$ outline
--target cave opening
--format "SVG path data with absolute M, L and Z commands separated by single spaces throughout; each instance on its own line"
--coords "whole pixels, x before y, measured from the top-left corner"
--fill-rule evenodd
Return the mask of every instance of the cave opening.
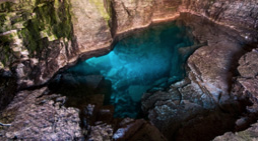
M 51 84 L 49 88 L 68 97 L 67 105 L 75 107 L 82 108 L 87 102 L 105 106 L 110 105 L 114 106 L 114 117 L 119 118 L 123 118 L 127 117 L 134 118 L 138 118 L 142 117 L 141 102 L 142 95 L 146 92 L 152 92 L 166 89 L 171 84 L 184 78 L 185 76 L 185 63 L 190 54 L 195 50 L 195 48 L 191 48 L 196 42 L 189 27 L 184 26 L 176 21 L 153 25 L 145 29 L 136 31 L 124 37 L 115 44 L 113 50 L 107 54 L 99 57 L 93 57 L 81 62 L 65 71 L 57 75 Z

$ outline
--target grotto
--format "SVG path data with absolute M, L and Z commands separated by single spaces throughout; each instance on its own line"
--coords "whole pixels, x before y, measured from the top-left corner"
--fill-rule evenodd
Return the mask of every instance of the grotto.
M 105 141 L 109 140 L 130 141 L 220 141 L 258 141 L 258 2 L 254 0 L 232 0 L 228 1 L 216 0 L 195 1 L 190 0 L 44 0 L 0 0 L 0 133 L 0 140 L 9 141 L 19 140 L 26 141 Z

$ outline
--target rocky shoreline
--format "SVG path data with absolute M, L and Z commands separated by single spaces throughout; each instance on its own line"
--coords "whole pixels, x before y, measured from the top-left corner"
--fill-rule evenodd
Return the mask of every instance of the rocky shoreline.
M 1 79 L 1 92 L 4 92 L 1 96 L 1 123 L 11 123 L 10 127 L 0 127 L 0 140 L 212 140 L 217 136 L 229 131 L 234 132 L 244 130 L 252 124 L 257 125 L 258 103 L 258 92 L 257 85 L 258 81 L 257 58 L 257 1 L 243 1 L 243 6 L 236 0 L 225 2 L 220 0 L 214 1 L 194 2 L 187 0 L 179 2 L 171 2 L 164 0 L 156 1 L 147 1 L 137 0 L 133 2 L 114 0 L 109 3 L 102 1 L 96 3 L 91 1 L 64 1 L 57 5 L 53 5 L 58 11 L 67 6 L 65 2 L 69 3 L 68 8 L 72 11 L 71 23 L 72 35 L 70 39 L 64 36 L 52 41 L 50 32 L 47 36 L 41 36 L 44 47 L 37 55 L 33 55 L 27 51 L 24 41 L 19 42 L 21 36 L 13 36 L 8 45 L 12 48 L 10 59 L 2 68 Z M 113 119 L 113 107 L 106 108 L 100 104 L 93 105 L 91 101 L 80 112 L 77 108 L 65 107 L 66 97 L 56 94 L 52 94 L 47 87 L 16 92 L 16 88 L 21 89 L 45 84 L 60 70 L 64 70 L 78 61 L 108 53 L 111 49 L 114 41 L 127 34 L 139 28 L 144 28 L 155 23 L 165 22 L 169 20 L 178 20 L 192 29 L 192 33 L 201 44 L 206 41 L 207 45 L 201 47 L 190 56 L 187 62 L 187 78 L 170 86 L 169 90 L 162 92 L 148 93 L 143 96 L 142 103 L 142 108 L 149 120 L 140 119 L 136 120 L 127 118 L 123 119 Z M 256 140 L 257 135 L 253 134 L 245 139 Z M 37 9 L 50 3 L 40 4 L 35 1 Z M 214 140 L 227 140 L 226 134 L 222 137 L 218 137 Z M 28 27 L 15 27 L 17 31 L 22 30 Z M 254 132 L 258 129 L 250 129 L 244 132 Z M 101 97 L 94 101 L 103 102 Z M 16 55 L 18 50 L 20 57 L 11 57 Z M 82 10 L 87 6 L 88 11 Z M 0 35 L 1 39 L 7 35 Z M 237 15 L 231 14 L 240 11 Z M 235 134 L 234 139 L 240 132 Z M 32 18 L 26 19 L 30 22 Z M 51 34 L 57 36 L 55 32 Z M 3 78 L 8 73 L 7 77 Z

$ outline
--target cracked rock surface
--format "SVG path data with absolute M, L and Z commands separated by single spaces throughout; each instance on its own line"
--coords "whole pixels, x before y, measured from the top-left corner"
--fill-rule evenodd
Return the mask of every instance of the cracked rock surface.
M 74 108 L 67 108 L 59 101 L 55 102 L 55 100 L 62 100 L 61 96 L 54 94 L 47 96 L 41 97 L 41 96 L 47 88 L 40 88 L 42 89 L 31 91 L 22 91 L 17 94 L 12 102 L 5 110 L 2 114 L 1 120 L 8 122 L 12 125 L 11 126 L 2 128 L 1 133 L 1 140 L 36 140 L 50 141 L 53 140 L 82 140 L 81 129 L 79 125 L 80 121 L 79 114 L 79 110 Z
M 169 89 L 165 91 L 160 91 L 153 93 L 146 93 L 142 99 L 142 109 L 148 116 L 150 122 L 156 126 L 168 139 L 181 140 L 189 139 L 190 140 L 212 140 L 216 135 L 220 135 L 225 132 L 234 130 L 239 131 L 244 129 L 256 121 L 257 105 L 257 51 L 245 53 L 252 48 L 246 44 L 252 42 L 240 36 L 238 32 L 224 27 L 210 24 L 211 22 L 198 17 L 187 14 L 180 18 L 192 28 L 194 36 L 201 42 L 207 42 L 207 45 L 201 47 L 192 54 L 188 60 L 188 77 L 181 81 L 171 85 Z M 236 75 L 236 69 L 241 76 L 236 77 L 236 81 L 241 85 L 235 88 L 237 83 L 230 84 L 230 82 L 234 82 L 232 77 Z M 205 23 L 202 28 L 199 23 Z M 246 107 L 247 111 L 243 111 Z
M 11 126 L 0 126 L 0 140 L 112 140 L 242 140 L 257 140 L 258 90 L 258 58 L 257 39 L 258 19 L 258 0 L 170 0 L 113 0 L 109 1 L 97 0 L 63 0 L 59 1 L 53 0 L 46 1 L 34 0 L 29 1 L 7 0 L 1 0 L 0 17 L 6 19 L 0 22 L 0 100 L 0 122 Z M 73 107 L 68 107 L 64 104 L 68 98 L 57 94 L 48 93 L 47 87 L 39 86 L 47 82 L 61 69 L 75 64 L 79 58 L 84 59 L 107 53 L 116 35 L 122 33 L 147 26 L 152 23 L 171 19 L 180 15 L 178 24 L 184 24 L 192 29 L 194 37 L 201 43 L 208 43 L 194 52 L 187 61 L 187 78 L 171 85 L 167 90 L 147 93 L 142 97 L 142 108 L 148 120 L 139 119 L 133 120 L 128 118 L 122 119 L 113 119 L 113 109 L 91 103 L 85 105 L 83 111 Z M 104 94 L 91 98 L 99 103 L 103 101 Z M 27 90 L 17 92 L 17 88 L 27 88 Z M 64 31 L 70 31 L 64 35 L 58 35 Z M 51 25 L 50 21 L 55 21 L 56 25 Z M 50 16 L 43 12 L 51 12 Z M 32 38 L 28 38 L 30 34 L 35 36 Z M 226 131 L 236 131 L 234 133 Z

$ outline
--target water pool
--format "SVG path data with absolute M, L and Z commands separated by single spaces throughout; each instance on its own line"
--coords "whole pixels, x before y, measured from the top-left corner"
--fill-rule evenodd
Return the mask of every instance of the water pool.
M 107 92 L 103 90 L 102 94 L 106 94 L 104 105 L 113 105 L 115 108 L 114 117 L 128 117 L 135 118 L 139 116 L 141 109 L 140 103 L 143 93 L 150 91 L 155 91 L 163 89 L 176 81 L 183 79 L 185 76 L 185 63 L 187 58 L 193 51 L 182 53 L 180 53 L 180 48 L 192 46 L 194 42 L 190 29 L 184 26 L 180 26 L 174 22 L 170 22 L 170 23 L 152 26 L 144 30 L 136 32 L 122 39 L 116 43 L 112 51 L 105 55 L 88 59 L 67 70 L 65 73 L 76 76 L 88 76 L 90 77 L 87 79 L 83 79 L 79 77 L 76 80 L 86 81 L 95 86 L 94 89 L 106 86 L 109 88 Z M 100 85 L 101 75 L 105 80 L 109 82 L 109 85 Z M 100 92 L 95 92 L 93 93 L 100 94 Z M 90 94 L 94 92 L 89 91 Z

